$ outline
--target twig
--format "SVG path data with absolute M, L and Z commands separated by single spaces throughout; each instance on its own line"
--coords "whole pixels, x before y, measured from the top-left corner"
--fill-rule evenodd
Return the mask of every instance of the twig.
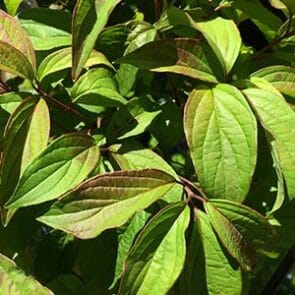
M 53 97 L 42 89 L 40 85 L 37 85 L 36 90 L 44 99 L 49 101 L 50 102 L 51 102 L 61 109 L 65 111 L 73 113 L 73 114 L 81 120 L 86 122 L 90 124 L 90 122 L 82 115 L 77 111 L 74 109 L 69 105 L 63 103 Z
M 157 20 L 160 18 L 161 14 L 161 4 L 160 0 L 154 0 L 155 15 Z
M 272 48 L 273 47 L 279 43 L 285 38 L 291 37 L 291 36 L 295 35 L 295 29 L 288 32 L 282 36 L 278 38 L 275 39 L 267 45 L 257 52 L 252 56 L 252 60 L 255 60 L 259 58 L 261 54 L 265 53 L 267 51 L 271 50 Z

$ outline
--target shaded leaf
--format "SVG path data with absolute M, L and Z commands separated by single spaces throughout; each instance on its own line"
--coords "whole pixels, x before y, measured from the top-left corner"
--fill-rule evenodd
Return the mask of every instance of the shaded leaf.
M 131 64 L 140 68 L 158 72 L 169 72 L 179 74 L 209 82 L 216 83 L 217 81 L 212 70 L 211 69 L 205 53 L 199 40 L 188 38 L 178 38 L 176 39 L 162 40 L 151 42 L 120 58 L 116 62 Z
M 274 87 L 284 94 L 286 94 L 294 98 L 295 98 L 295 68 L 286 66 L 280 65 L 276 66 L 272 66 L 258 70 L 250 76 L 262 78 L 266 80 L 271 83 Z
M 280 94 L 268 90 L 251 88 L 243 91 L 256 113 L 263 126 L 272 136 L 276 142 L 278 156 L 280 160 L 280 164 L 282 172 L 285 178 L 289 197 L 291 199 L 295 197 L 295 176 L 294 172 L 295 164 L 295 113 Z
M 233 202 L 226 200 L 212 199 L 208 202 L 210 203 L 217 208 L 217 209 L 225 218 L 229 220 L 240 233 L 255 249 L 258 252 L 271 257 L 277 257 L 279 253 L 279 248 L 280 242 L 278 234 L 275 230 L 270 224 L 266 218 L 256 211 L 251 208 L 244 205 Z
M 1 292 L 2 294 L 29 295 L 53 295 L 53 293 L 48 289 L 44 287 L 32 277 L 27 275 L 11 260 L 4 255 L 0 254 L 0 275 L 1 279 L 0 286 Z
M 209 197 L 222 198 L 227 198 L 241 202 L 245 197 L 249 189 L 256 162 L 257 128 L 255 118 L 242 94 L 233 86 L 225 84 L 218 84 L 215 88 L 209 89 L 206 88 L 193 90 L 188 99 L 185 110 L 184 123 L 186 136 L 190 150 L 191 155 L 201 186 Z
M 15 92 L 5 92 L 7 93 L 0 94 L 0 108 L 1 108 L 10 114 L 12 114 L 20 104 L 21 103 L 23 99 L 22 95 Z
M 124 274 L 121 283 L 119 294 L 139 294 L 166 294 L 179 276 L 184 264 L 186 251 L 185 233 L 189 223 L 190 215 L 190 209 L 183 203 L 177 203 L 161 210 L 148 224 L 138 238 L 128 257 L 124 267 Z
M 147 207 L 164 195 L 176 185 L 173 177 L 161 171 L 149 169 L 145 170 L 129 171 L 119 171 L 97 176 L 85 182 L 73 191 L 54 204 L 50 210 L 44 215 L 38 218 L 38 220 L 54 228 L 59 229 L 72 234 L 82 239 L 89 239 L 97 236 L 102 232 L 107 229 L 118 227 L 126 223 L 133 214 Z
M 73 188 L 84 180 L 89 173 L 93 170 L 98 160 L 99 154 L 99 150 L 94 144 L 92 138 L 86 135 L 80 134 L 67 134 L 58 138 L 53 142 L 27 166 L 12 196 L 6 205 L 9 208 L 15 208 L 33 205 L 48 201 L 56 198 Z
M 119 94 L 117 85 L 110 70 L 103 68 L 99 68 L 95 69 L 88 70 L 83 76 L 81 76 L 78 80 L 73 86 L 71 95 L 73 102 L 78 104 L 82 107 L 90 111 L 96 112 L 96 107 L 101 106 L 110 107 L 119 106 L 127 103 L 127 100 Z
M 124 231 L 124 232 L 119 235 L 119 239 L 118 252 L 117 256 L 115 274 L 113 282 L 111 288 L 115 287 L 115 286 L 117 282 L 120 278 L 123 272 L 123 266 L 129 252 L 136 237 L 139 232 L 144 226 L 151 214 L 150 214 L 145 211 L 140 211 L 135 214 L 132 218 L 128 226 Z
M 76 80 L 86 63 L 89 56 L 90 56 L 91 52 L 94 47 L 96 40 L 98 36 L 106 24 L 111 13 L 120 0 L 78 0 L 75 7 L 73 15 L 72 28 L 72 33 L 73 37 L 72 42 L 72 61 L 73 59 L 72 76 L 74 80 Z
M 50 74 L 55 73 L 62 70 L 72 68 L 71 53 L 71 48 L 63 48 L 48 55 L 41 63 L 38 69 L 37 76 L 40 82 L 41 81 Z M 86 62 L 85 67 L 90 67 L 94 65 L 98 65 L 101 64 L 106 66 L 112 68 L 112 66 L 107 59 L 102 53 L 96 51 L 92 51 L 89 57 Z

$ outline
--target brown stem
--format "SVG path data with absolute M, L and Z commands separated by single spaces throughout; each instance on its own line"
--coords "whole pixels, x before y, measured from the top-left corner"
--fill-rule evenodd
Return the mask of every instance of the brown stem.
M 256 60 L 257 59 L 264 53 L 272 49 L 272 47 L 273 47 L 279 43 L 285 38 L 291 37 L 291 36 L 295 35 L 295 29 L 292 30 L 288 32 L 287 30 L 287 33 L 280 37 L 275 39 L 267 45 L 257 52 L 252 56 L 252 60 Z
M 179 177 L 180 181 L 183 186 L 184 184 L 184 188 L 187 193 L 188 193 L 188 190 L 190 190 L 190 195 L 191 193 L 195 196 L 192 198 L 195 198 L 201 200 L 203 202 L 207 201 L 207 198 L 201 190 L 201 189 L 197 187 L 189 180 L 184 177 L 180 176 Z M 193 191 L 197 191 L 200 195 L 197 194 Z
M 161 1 L 159 0 L 154 0 L 154 4 L 155 14 L 157 20 L 160 18 L 161 14 Z
M 85 122 L 90 123 L 86 118 L 77 111 L 74 109 L 69 105 L 63 103 L 53 97 L 42 89 L 40 85 L 39 84 L 36 88 L 37 92 L 46 100 L 54 104 L 59 108 L 65 111 L 73 113 L 76 117 Z

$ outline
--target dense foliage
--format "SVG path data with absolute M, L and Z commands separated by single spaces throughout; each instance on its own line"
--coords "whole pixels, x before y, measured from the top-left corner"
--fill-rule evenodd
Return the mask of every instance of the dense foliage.
M 0 294 L 52 294 L 63 295 L 86 294 L 221 295 L 272 294 L 284 277 L 285 282 L 277 294 L 291 294 L 294 290 L 287 274 L 294 258 L 295 138 L 294 100 L 295 96 L 295 0 L 179 0 L 123 0 L 32 1 L 4 0 L 0 12 L 0 142 L 1 159 L 0 181 Z

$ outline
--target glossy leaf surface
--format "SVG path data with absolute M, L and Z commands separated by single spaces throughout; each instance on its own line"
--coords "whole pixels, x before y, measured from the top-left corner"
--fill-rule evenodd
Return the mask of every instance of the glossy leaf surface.
M 73 188 L 84 180 L 93 169 L 98 161 L 99 153 L 98 149 L 94 144 L 92 138 L 86 135 L 80 134 L 68 134 L 58 138 L 52 143 L 27 166 L 15 190 L 13 195 L 7 203 L 7 208 L 17 208 L 45 202 L 56 198 Z
M 209 197 L 221 198 L 225 198 L 242 202 L 248 191 L 256 162 L 257 129 L 255 119 L 245 99 L 239 91 L 235 87 L 225 84 L 219 84 L 212 89 L 202 88 L 193 90 L 188 99 L 185 110 L 184 123 L 187 141 L 189 146 L 191 155 L 201 186 Z
M 176 185 L 173 177 L 161 171 L 149 169 L 143 170 L 120 171 L 97 176 L 85 182 L 72 192 L 53 205 L 51 209 L 44 215 L 38 218 L 38 220 L 54 228 L 62 230 L 83 239 L 87 239 L 95 237 L 105 230 L 118 227 L 126 223 L 133 214 L 147 207 L 164 195 Z
M 176 204 L 166 207 L 155 216 L 144 229 L 131 251 L 127 259 L 124 269 L 124 273 L 121 284 L 119 294 L 135 294 L 165 294 L 171 288 L 182 270 L 185 258 L 186 249 L 185 240 L 185 232 L 188 226 L 190 214 L 189 208 L 182 203 L 176 203 Z M 153 239 L 153 243 L 149 242 Z
M 72 28 L 72 32 L 73 36 L 72 43 L 73 47 L 72 52 L 72 58 L 73 62 L 72 75 L 73 79 L 76 80 L 86 63 L 89 56 L 90 56 L 91 52 L 94 47 L 96 39 L 106 24 L 111 13 L 120 0 L 78 0 L 76 4 L 73 17 Z

